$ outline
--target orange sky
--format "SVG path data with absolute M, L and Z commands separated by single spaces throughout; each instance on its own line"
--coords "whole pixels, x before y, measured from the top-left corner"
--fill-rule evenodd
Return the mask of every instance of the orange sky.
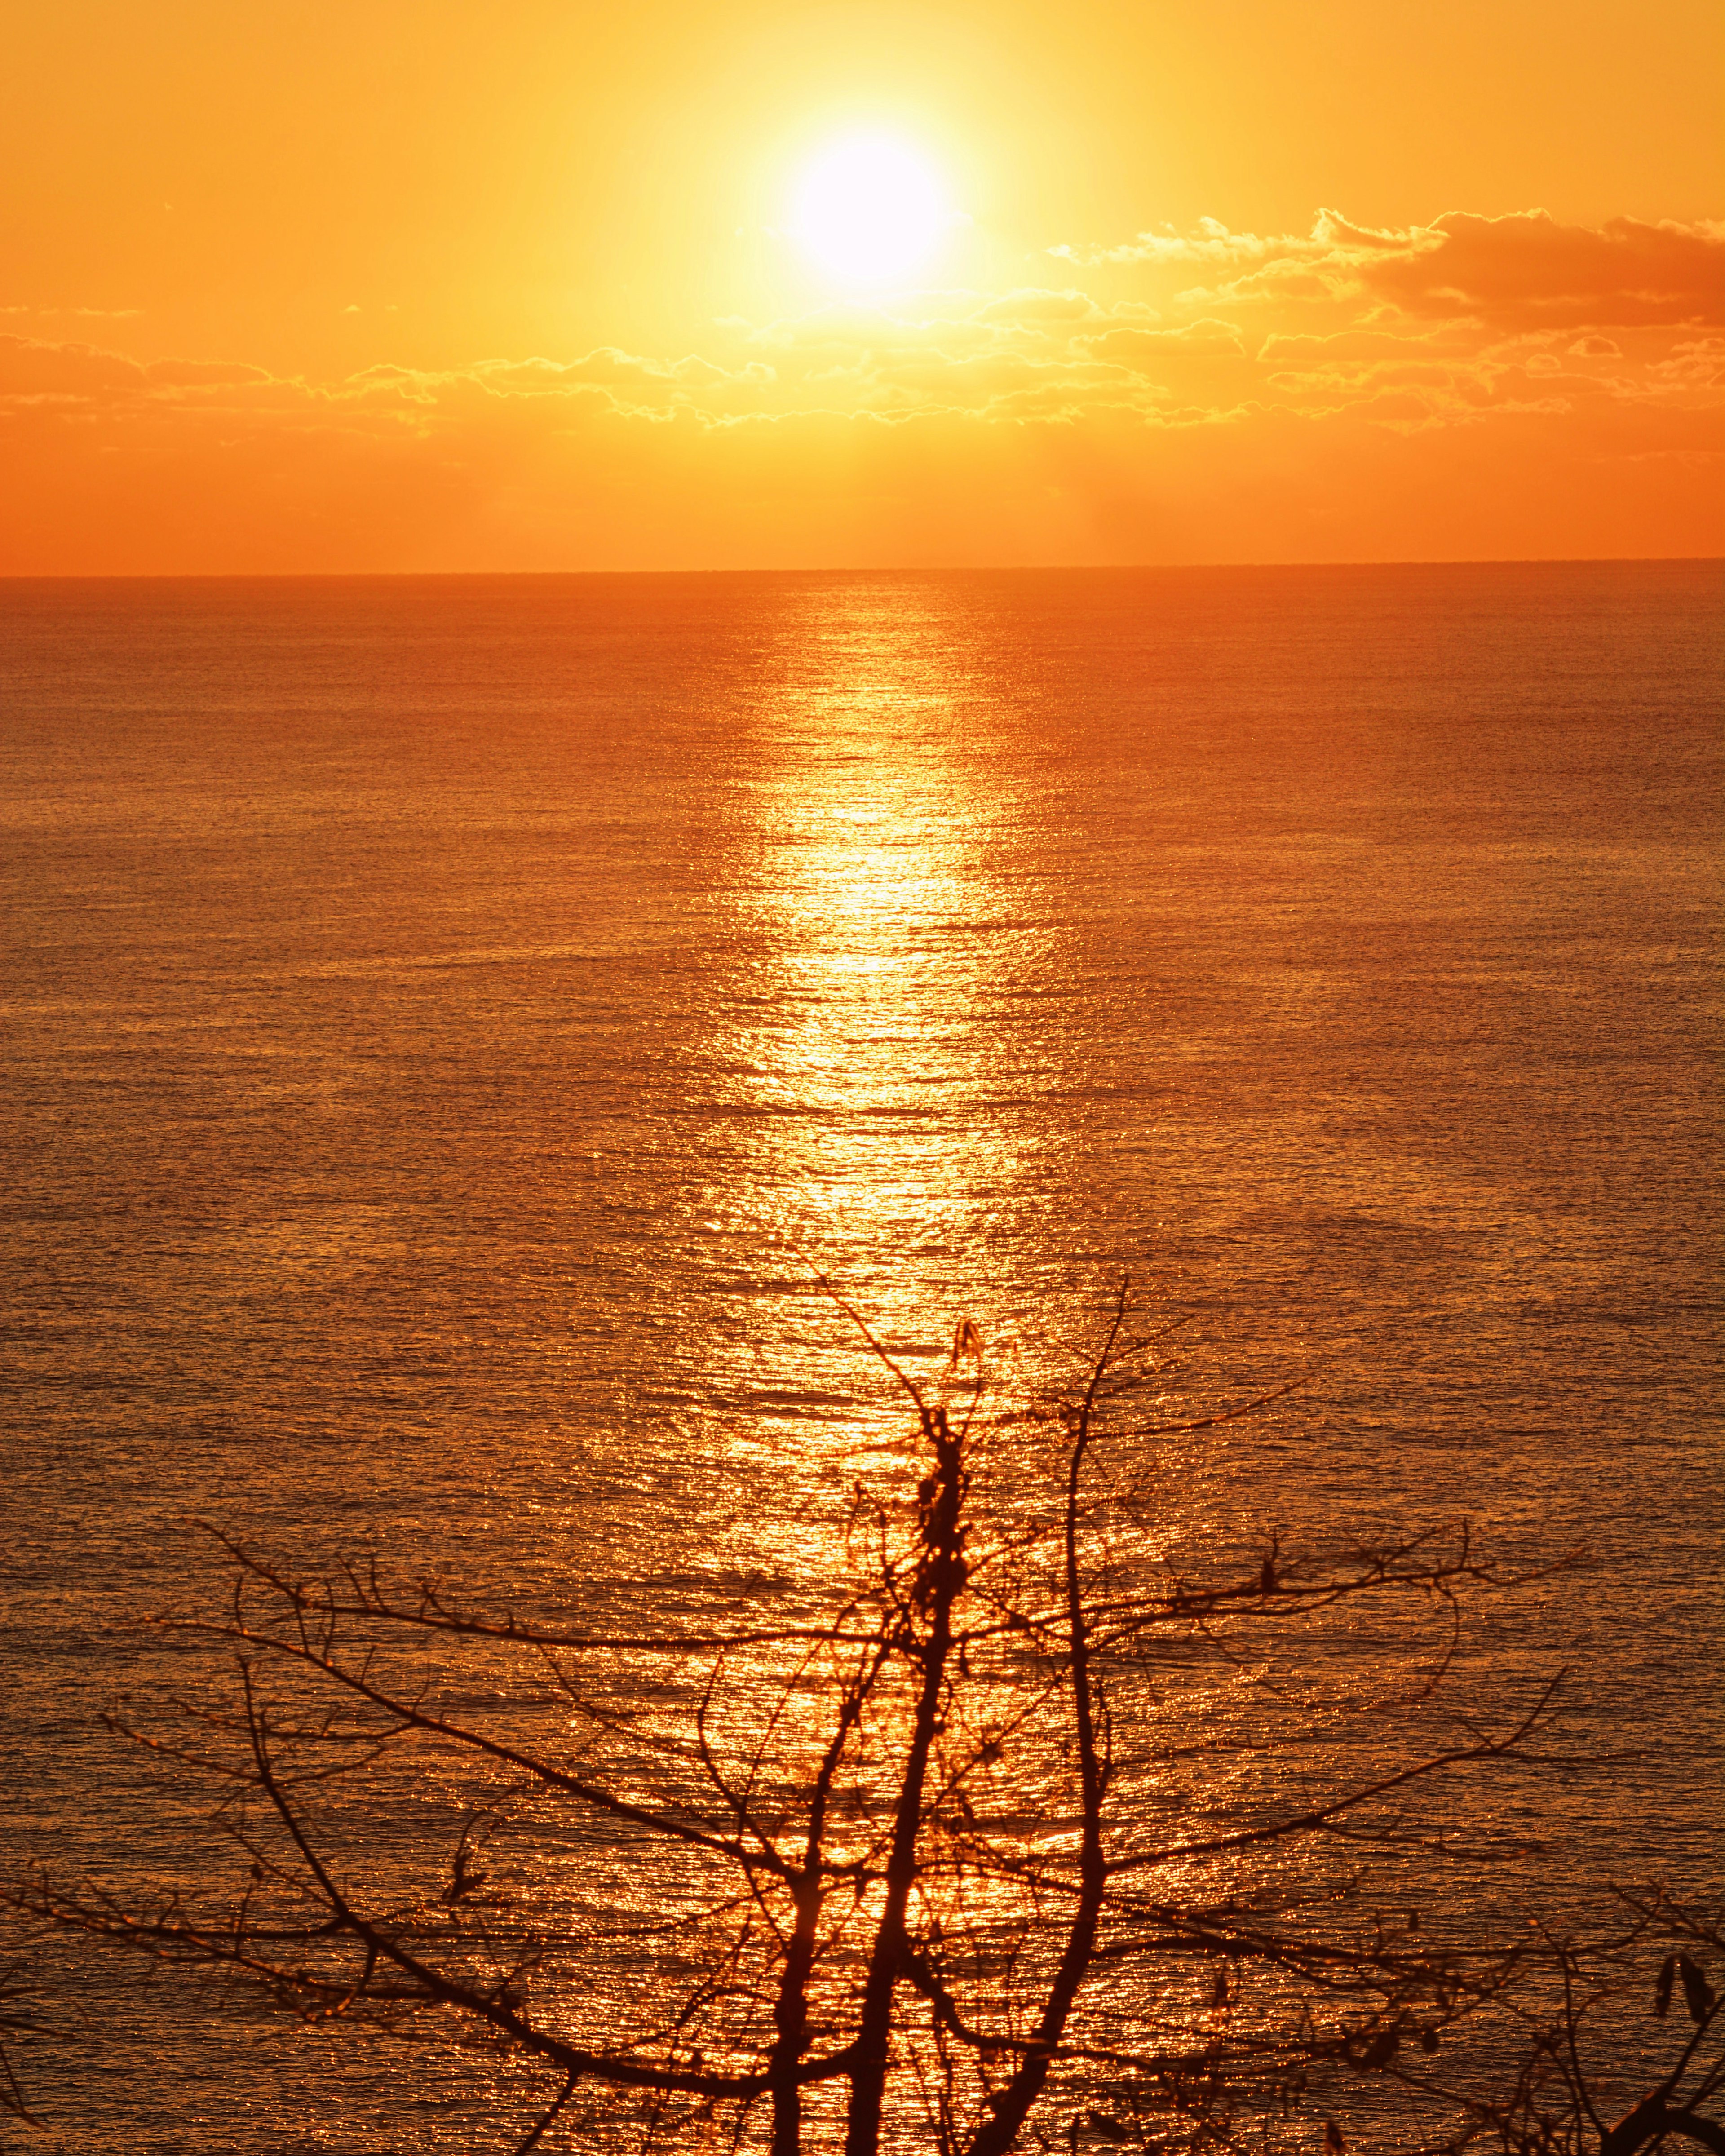
M 1466 0 L 1438 11 L 1355 0 L 839 5 L 636 0 L 627 8 L 521 0 L 316 0 L 266 10 L 202 0 L 64 0 L 15 13 L 0 104 L 9 231 L 0 263 L 0 572 L 584 568 L 1725 553 L 1725 199 L 1720 154 L 1725 14 L 1714 0 Z M 887 131 L 930 161 L 963 218 L 907 287 L 850 291 L 828 280 L 787 233 L 796 175 L 824 144 L 856 128 Z

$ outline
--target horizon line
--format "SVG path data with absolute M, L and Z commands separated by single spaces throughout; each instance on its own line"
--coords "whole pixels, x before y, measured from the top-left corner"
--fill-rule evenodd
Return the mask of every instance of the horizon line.
M 0 571 L 0 585 L 31 583 L 305 583 L 679 578 L 976 576 L 1027 574 L 1074 575 L 1464 568 L 1725 566 L 1725 553 L 1554 557 L 1506 556 L 1183 562 L 954 563 L 586 568 L 447 569 Z

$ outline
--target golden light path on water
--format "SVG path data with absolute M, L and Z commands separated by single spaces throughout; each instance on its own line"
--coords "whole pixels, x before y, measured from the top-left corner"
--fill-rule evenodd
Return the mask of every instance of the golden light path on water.
M 941 1374 L 952 1324 L 968 1316 L 983 1327 L 991 1394 L 978 1424 L 978 1482 L 1007 1472 L 985 1435 L 1054 1378 L 1046 1344 L 1026 1337 L 1013 1280 L 974 1278 L 995 1220 L 1024 1221 L 1046 1199 L 1053 1129 L 1026 1145 L 1021 1123 L 993 1110 L 1025 1093 L 1023 1034 L 1001 1018 L 1028 967 L 1031 986 L 1070 971 L 1067 940 L 1034 879 L 1000 874 L 1022 842 L 1015 794 L 975 725 L 976 685 L 954 660 L 950 622 L 904 599 L 839 592 L 813 595 L 783 634 L 784 670 L 733 843 L 761 963 L 753 993 L 711 1047 L 747 1143 L 701 1203 L 734 1234 L 739 1211 L 808 1293 L 809 1273 L 829 1270 L 848 1295 L 862 1265 L 867 1320 L 930 1392 L 963 1409 L 966 1389 Z M 868 1544 L 846 1532 L 852 1489 L 881 1496 L 901 1517 L 927 1461 L 911 1410 L 840 1315 L 784 1350 L 798 1371 L 771 1370 L 760 1338 L 749 1340 L 751 1363 L 781 1409 L 766 1420 L 706 1410 L 718 1476 L 745 1484 L 752 1498 L 727 1540 L 704 1517 L 690 1532 L 688 1564 L 747 1578 L 752 1592 L 711 1604 L 728 1621 L 809 1620 L 868 1577 Z M 733 1653 L 705 1711 L 711 1743 L 742 1782 L 767 1770 L 793 1823 L 832 1733 L 834 1691 L 849 1657 L 818 1657 L 811 1684 L 800 1649 Z M 1077 1827 L 1059 1715 L 988 1774 L 987 1815 L 1024 1856 L 1069 1861 Z M 681 1856 L 628 1846 L 598 1880 L 586 1838 L 572 1862 L 575 1929 L 613 1928 L 625 1910 L 647 1923 L 730 1887 Z M 895 1746 L 907 1732 L 911 1701 L 901 1683 L 878 1722 L 876 1749 L 840 1779 L 835 1861 L 867 1856 L 890 1815 Z M 585 1972 L 572 2030 L 590 2041 L 639 2014 L 643 1963 L 610 1947 Z M 947 1923 L 997 1930 L 1018 1912 L 1023 1893 L 996 1878 L 934 1888 Z M 880 1897 L 872 1892 L 855 1908 L 823 1972 L 828 2013 L 842 2018 Z M 1055 1493 L 1031 1461 L 1021 1490 L 989 1490 L 995 1527 L 1023 1526 Z M 896 2076 L 887 2146 L 920 2148 L 929 2130 L 914 2086 Z M 662 1741 L 683 1743 L 711 1664 L 697 1656 L 668 1702 Z M 973 1273 L 963 1306 L 930 1308 L 930 1293 L 959 1256 Z M 810 2097 L 812 2118 L 842 2133 L 843 2084 Z M 1117 1558 L 1143 1562 L 1146 1537 L 1117 1537 Z M 1164 1768 L 1140 1774 L 1139 1797 L 1169 1779 Z M 991 1696 L 1000 1723 L 1014 1712 L 998 1686 Z
M 767 940 L 781 955 L 785 1025 L 762 1044 L 752 1104 L 787 1111 L 763 1136 L 762 1187 L 778 1190 L 783 1229 L 823 1248 L 891 1250 L 957 1242 L 979 1230 L 986 1209 L 1013 1208 L 1023 1197 L 1017 1155 L 986 1105 L 1014 1089 L 1011 1036 L 999 1026 L 1002 927 L 1022 901 L 991 870 L 1009 844 L 999 815 L 999 774 L 980 765 L 966 724 L 965 680 L 950 677 L 937 628 L 901 607 L 865 610 L 835 594 L 794 640 L 800 660 L 785 688 L 784 762 L 763 778 L 757 798 L 761 843 L 775 886 L 762 904 Z M 1059 963 L 1039 934 L 1042 966 Z

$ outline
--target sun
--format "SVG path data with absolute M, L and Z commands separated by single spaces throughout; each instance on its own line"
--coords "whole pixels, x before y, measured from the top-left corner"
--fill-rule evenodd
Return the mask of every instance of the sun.
M 850 287 L 872 287 L 899 281 L 927 264 L 958 221 L 937 170 L 908 145 L 891 136 L 858 133 L 831 143 L 803 170 L 793 193 L 790 230 L 807 254 L 832 281 Z

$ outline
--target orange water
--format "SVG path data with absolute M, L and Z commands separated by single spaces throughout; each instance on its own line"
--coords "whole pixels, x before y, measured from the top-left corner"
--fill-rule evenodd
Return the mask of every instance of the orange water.
M 1530 1897 L 1621 1876 L 1707 1876 L 1717 1754 L 1717 975 L 1721 569 L 1712 564 L 964 575 L 0 584 L 8 1060 L 7 1743 L 1 1815 L 12 1845 L 126 1874 L 187 1864 L 188 1817 L 93 1720 L 115 1693 L 153 1698 L 196 1672 L 140 1618 L 195 1599 L 212 1576 L 197 1517 L 311 1559 L 367 1548 L 536 1607 L 621 1594 L 624 1580 L 734 1606 L 810 1582 L 849 1481 L 880 1458 L 896 1415 L 811 1278 L 828 1268 L 915 1360 L 974 1316 L 1007 1387 L 1034 1383 L 1122 1266 L 1193 1320 L 1214 1385 L 1318 1366 L 1308 1406 L 1184 1452 L 1164 1482 L 1169 1543 L 1204 1551 L 1267 1530 L 1326 1547 L 1464 1512 L 1517 1559 L 1586 1543 L 1597 1567 L 1480 1635 L 1463 1677 L 1481 1703 L 1570 1662 L 1574 1729 L 1651 1748 L 1609 1780 L 1516 1794 L 1548 1845 L 1521 1883 Z M 110 2026 L 37 2076 L 60 2149 L 454 2149 L 488 2145 L 449 2082 L 291 2046 L 259 2051 L 199 1994 L 124 2004 L 83 1976 Z

